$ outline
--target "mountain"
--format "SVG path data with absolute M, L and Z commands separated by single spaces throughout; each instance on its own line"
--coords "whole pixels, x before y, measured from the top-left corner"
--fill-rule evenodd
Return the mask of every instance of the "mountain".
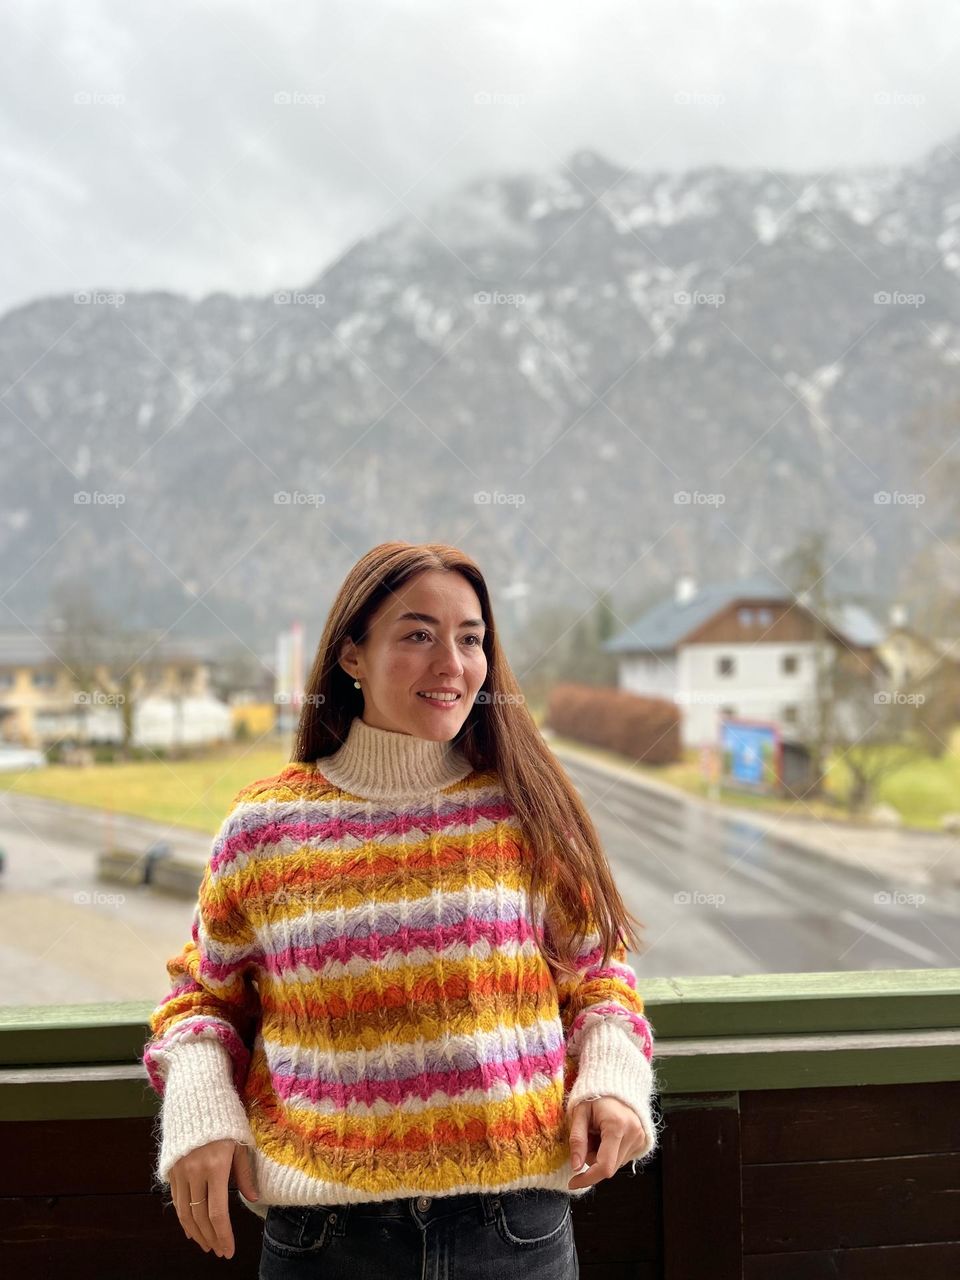
M 55 296 L 10 311 L 0 321 L 0 534 L 6 627 L 40 619 L 57 579 L 84 579 L 106 604 L 151 625 L 266 644 L 277 627 L 302 616 L 315 633 L 346 568 L 375 543 L 392 538 L 462 544 L 484 565 L 511 625 L 542 604 L 587 604 L 607 585 L 620 612 L 667 589 L 680 569 L 706 580 L 775 568 L 806 529 L 829 527 L 840 574 L 861 595 L 885 603 L 910 583 L 914 557 L 935 548 L 954 592 L 960 559 L 942 549 L 957 532 L 945 453 L 960 432 L 960 136 L 908 166 L 804 174 L 714 167 L 679 173 L 633 171 L 585 150 L 547 174 L 481 176 L 417 216 L 411 213 L 357 243 L 302 288 L 266 297 L 212 295 L 196 302 L 163 291 L 111 298 L 108 281 L 92 300 Z

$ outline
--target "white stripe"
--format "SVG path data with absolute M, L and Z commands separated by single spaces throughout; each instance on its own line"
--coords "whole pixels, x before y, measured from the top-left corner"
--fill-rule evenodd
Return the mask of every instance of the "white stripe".
M 398 947 L 375 961 L 356 955 L 345 963 L 330 957 L 319 972 L 307 965 L 287 966 L 279 976 L 274 972 L 265 972 L 263 981 L 282 987 L 296 983 L 339 981 L 345 979 L 364 980 L 373 972 L 389 973 L 406 968 L 426 967 L 442 958 L 446 962 L 463 962 L 472 957 L 478 961 L 485 961 L 495 954 L 507 961 L 521 956 L 532 957 L 540 953 L 535 939 L 529 938 L 520 943 L 516 938 L 494 947 L 487 939 L 477 939 L 470 947 L 463 941 L 452 943 L 447 948 L 418 947 L 405 952 Z
M 544 1041 L 562 1040 L 562 1024 L 558 1015 L 535 1019 L 526 1026 L 499 1024 L 488 1032 L 479 1027 L 462 1035 L 451 1034 L 430 1040 L 420 1037 L 406 1043 L 382 1040 L 372 1049 L 339 1050 L 268 1041 L 262 1033 L 258 1036 L 271 1072 L 290 1075 L 292 1067 L 297 1074 L 340 1078 L 344 1075 L 363 1078 L 371 1071 L 392 1074 L 415 1074 L 425 1070 L 425 1052 L 430 1049 L 432 1058 L 449 1057 L 452 1066 L 457 1060 L 486 1061 L 491 1057 L 491 1048 L 499 1046 L 508 1058 L 537 1052 Z M 414 1058 L 408 1069 L 404 1064 L 408 1058 Z
M 853 912 L 845 910 L 840 915 L 844 921 L 873 935 L 904 951 L 905 953 L 932 965 L 939 966 L 944 963 L 942 958 L 931 950 L 913 942 L 890 930 Z

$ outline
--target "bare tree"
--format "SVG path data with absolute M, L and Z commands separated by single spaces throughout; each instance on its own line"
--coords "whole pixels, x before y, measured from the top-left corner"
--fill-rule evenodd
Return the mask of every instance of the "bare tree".
M 809 617 L 813 633 L 814 676 L 811 697 L 801 711 L 798 724 L 798 732 L 809 755 L 811 780 L 810 792 L 821 793 L 828 760 L 837 735 L 836 716 L 836 702 L 832 686 L 835 652 L 828 616 L 832 603 L 828 595 L 827 581 L 828 564 L 827 557 L 828 541 L 823 531 L 814 531 L 807 536 L 783 564 L 784 578 Z
M 827 538 L 819 530 L 809 536 L 788 561 L 786 570 L 800 604 L 806 609 L 812 622 L 815 659 L 815 675 L 811 699 L 802 709 L 798 723 L 799 734 L 809 752 L 816 789 L 820 790 L 830 758 L 841 760 L 851 777 L 845 800 L 851 812 L 861 812 L 873 801 L 881 782 L 923 756 L 932 757 L 942 753 L 956 709 L 955 670 L 952 664 L 935 664 L 894 686 L 890 672 L 876 652 L 854 646 L 838 628 L 839 602 L 830 597 L 827 587 Z
M 923 757 L 937 757 L 944 751 L 944 723 L 950 716 L 949 704 L 944 692 L 942 676 L 936 672 L 905 683 L 905 687 L 892 688 L 892 682 L 883 680 L 874 688 L 846 661 L 839 661 L 830 682 L 838 705 L 838 731 L 834 736 L 834 745 L 851 778 L 846 797 L 847 808 L 854 813 L 860 813 L 872 803 L 882 781 Z
M 131 752 L 135 711 L 138 700 L 144 693 L 153 653 L 158 642 L 157 634 L 128 626 L 119 617 L 100 606 L 88 585 L 76 580 L 59 584 L 53 589 L 50 628 L 56 658 L 70 674 L 79 706 L 103 705 L 117 708 L 120 714 L 122 755 L 128 756 Z

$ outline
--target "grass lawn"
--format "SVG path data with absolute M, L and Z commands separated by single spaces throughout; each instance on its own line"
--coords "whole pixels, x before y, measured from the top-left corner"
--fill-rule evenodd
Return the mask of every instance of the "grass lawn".
M 84 768 L 56 765 L 26 772 L 0 772 L 0 788 L 90 806 L 102 810 L 139 816 L 215 834 L 234 795 L 250 782 L 278 773 L 290 759 L 281 745 L 260 743 L 254 745 L 232 744 L 202 759 L 105 764 Z M 943 813 L 960 811 L 960 726 L 952 733 L 951 750 L 938 760 L 919 759 L 889 778 L 880 787 L 878 800 L 896 807 L 906 825 L 938 830 Z M 632 765 L 618 754 L 554 736 L 550 743 L 623 767 L 693 795 L 705 797 L 709 794 L 696 750 L 686 751 L 683 761 L 663 766 Z M 845 809 L 827 800 L 791 802 L 721 788 L 720 801 L 733 807 L 800 817 L 806 816 L 841 822 L 847 819 Z M 839 801 L 848 782 L 842 759 L 828 770 L 827 791 Z M 542 723 L 542 708 L 532 709 L 537 724 Z
M 960 812 L 960 729 L 959 725 L 952 734 L 949 751 L 939 759 L 919 758 L 881 782 L 875 802 L 892 805 L 899 813 L 905 825 L 939 831 L 941 817 L 948 812 Z M 774 815 L 817 818 L 841 822 L 851 820 L 841 803 L 850 779 L 840 758 L 828 767 L 826 787 L 829 798 L 812 801 L 792 801 L 750 794 L 727 788 L 720 788 L 719 801 L 732 807 L 760 811 Z M 696 749 L 685 751 L 683 760 L 670 765 L 654 766 L 631 764 L 618 754 L 558 737 L 550 740 L 559 747 L 566 746 L 608 763 L 634 769 L 638 774 L 701 797 L 708 797 L 708 785 L 701 772 L 699 753 Z
M 81 768 L 57 764 L 25 772 L 0 772 L 0 788 L 147 818 L 215 834 L 225 817 L 228 806 L 239 790 L 253 781 L 279 772 L 289 760 L 281 746 L 260 744 L 252 747 L 241 744 L 227 746 L 204 758 L 172 761 L 151 760 L 119 764 L 102 764 Z

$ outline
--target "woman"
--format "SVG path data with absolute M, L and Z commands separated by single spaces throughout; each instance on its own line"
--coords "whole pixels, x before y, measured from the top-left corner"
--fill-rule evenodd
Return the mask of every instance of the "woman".
M 191 940 L 167 965 L 173 988 L 154 1012 L 143 1062 L 162 1103 L 157 1178 L 168 1181 L 181 1226 L 204 1250 L 233 1256 L 227 1191 L 232 1173 L 244 1204 L 265 1218 L 260 1280 L 295 1280 L 319 1268 L 328 1277 L 419 1277 L 437 1259 L 456 1280 L 578 1277 L 570 1200 L 656 1148 L 652 1033 L 626 957 L 627 913 L 589 816 L 533 721 L 498 642 L 487 586 L 476 563 L 454 547 L 393 542 L 375 547 L 352 568 L 334 601 L 308 681 L 293 760 L 277 776 L 252 783 L 236 796 L 204 869 Z

